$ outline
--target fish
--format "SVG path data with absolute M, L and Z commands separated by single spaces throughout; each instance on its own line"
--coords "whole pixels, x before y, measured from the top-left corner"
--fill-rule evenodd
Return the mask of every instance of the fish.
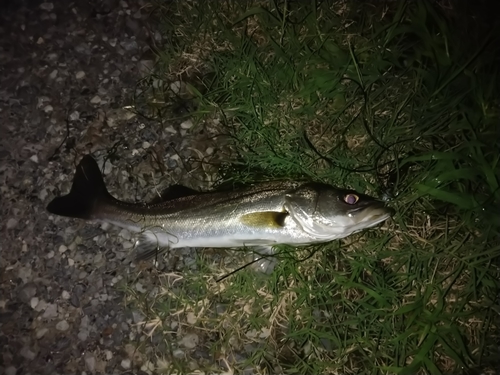
M 335 187 L 321 182 L 284 180 L 256 183 L 243 188 L 219 191 L 199 192 L 181 185 L 173 185 L 164 192 L 160 198 L 148 203 L 132 203 L 116 199 L 108 191 L 98 164 L 91 155 L 86 155 L 81 160 L 76 169 L 70 193 L 56 197 L 47 205 L 47 211 L 51 214 L 95 222 L 111 224 L 138 234 L 135 261 L 145 260 L 164 250 L 184 247 L 207 248 L 255 248 L 256 269 L 267 273 L 276 265 L 272 258 L 275 245 L 285 244 L 293 246 L 302 246 L 333 241 L 374 226 L 386 220 L 394 214 L 394 210 L 375 198 L 352 190 Z

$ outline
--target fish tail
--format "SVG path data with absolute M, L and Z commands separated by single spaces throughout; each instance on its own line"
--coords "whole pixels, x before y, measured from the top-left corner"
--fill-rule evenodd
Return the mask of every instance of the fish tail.
M 47 209 L 50 213 L 62 216 L 85 219 L 93 219 L 101 206 L 113 199 L 107 190 L 100 170 L 95 160 L 89 155 L 85 155 L 77 167 L 70 192 L 69 194 L 55 198 L 48 204 Z

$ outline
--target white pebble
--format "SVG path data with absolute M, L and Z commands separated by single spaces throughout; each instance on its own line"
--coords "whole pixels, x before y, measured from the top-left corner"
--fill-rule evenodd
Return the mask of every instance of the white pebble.
M 73 267 L 75 263 L 73 259 L 69 258 L 68 259 L 68 266 L 72 267 L 72 265 Z
M 182 129 L 190 129 L 193 125 L 193 124 L 192 120 L 187 120 L 183 122 L 182 122 L 180 126 L 181 126 Z
M 47 255 L 47 259 L 49 259 L 53 258 L 55 253 L 53 253 L 55 252 L 51 250 Z
M 43 110 L 46 113 L 51 113 L 53 111 L 53 107 L 50 105 L 48 105 L 44 107 Z
M 32 297 L 30 301 L 30 304 L 31 308 L 35 309 L 39 303 L 39 298 L 37 297 Z
M 63 245 L 60 245 L 58 250 L 61 254 L 66 252 L 68 250 L 67 246 L 66 246 L 62 244 Z
M 192 312 L 188 312 L 187 315 L 187 321 L 189 324 L 193 324 L 193 325 L 197 322 L 197 318 L 195 314 Z
M 131 239 L 131 235 L 130 231 L 126 229 L 123 229 L 119 232 L 119 236 L 126 240 L 130 240 Z
M 70 293 L 68 291 L 64 290 L 63 289 L 61 296 L 62 298 L 66 300 L 70 299 Z
M 78 111 L 76 111 L 72 112 L 69 116 L 69 120 L 71 121 L 75 121 L 79 119 L 79 115 L 80 115 Z
M 189 349 L 193 349 L 194 348 L 198 345 L 199 341 L 199 337 L 195 334 L 193 333 L 189 333 L 180 340 L 179 344 Z
M 75 78 L 79 80 L 83 79 L 85 77 L 86 73 L 83 71 L 79 71 L 75 74 Z
M 65 320 L 63 320 L 57 323 L 55 328 L 60 331 L 65 331 L 69 329 L 69 323 Z
M 94 373 L 96 364 L 96 361 L 95 356 L 90 353 L 87 353 L 85 356 L 84 360 L 86 367 L 89 371 L 90 373 Z
M 141 293 L 145 293 L 147 291 L 140 282 L 137 282 L 135 286 L 135 289 Z
M 44 201 L 48 194 L 47 189 L 43 188 L 45 189 L 41 189 L 38 195 L 38 196 L 41 201 Z
M 125 241 L 122 243 L 123 249 L 127 250 L 133 248 L 134 246 L 135 245 L 131 242 L 129 241 Z
M 46 328 L 42 328 L 36 331 L 36 338 L 39 339 L 43 337 L 48 331 L 48 329 Z
M 172 353 L 175 358 L 184 358 L 185 354 L 183 350 L 178 348 L 179 349 L 175 349 Z
M 176 134 L 177 132 L 173 126 L 169 126 L 169 127 L 164 128 L 165 131 L 172 134 Z
M 90 101 L 91 104 L 99 104 L 101 102 L 101 98 L 97 95 L 93 97 Z
M 123 359 L 121 362 L 121 367 L 125 369 L 129 369 L 131 367 L 131 363 L 130 359 Z
M 178 81 L 176 81 L 170 84 L 170 88 L 174 94 L 178 94 L 180 91 L 182 86 L 182 82 Z

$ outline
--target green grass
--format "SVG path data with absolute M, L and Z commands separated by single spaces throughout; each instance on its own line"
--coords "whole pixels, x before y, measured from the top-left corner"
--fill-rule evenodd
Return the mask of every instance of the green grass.
M 149 298 L 128 297 L 141 308 L 149 322 L 163 322 L 155 332 L 171 343 L 176 336 L 165 324 L 175 313 L 183 332 L 196 331 L 213 357 L 209 359 L 174 358 L 173 349 L 154 352 L 166 373 L 221 372 L 228 368 L 237 373 L 252 367 L 256 373 L 315 374 L 439 374 L 495 368 L 499 342 L 500 200 L 498 71 L 500 42 L 498 30 L 464 36 L 462 20 L 440 7 L 438 2 L 396 2 L 385 5 L 346 2 L 250 1 L 201 2 L 184 1 L 161 4 L 157 9 L 168 44 L 160 50 L 156 73 L 141 83 L 135 104 L 145 113 L 167 123 L 175 107 L 187 101 L 197 111 L 173 117 L 189 116 L 212 124 L 217 119 L 222 132 L 230 136 L 234 158 L 221 165 L 221 181 L 242 183 L 263 178 L 308 178 L 379 195 L 397 209 L 397 214 L 389 225 L 322 246 L 294 251 L 284 246 L 281 263 L 269 278 L 244 269 L 219 283 L 215 280 L 231 271 L 201 254 L 199 271 L 183 273 L 173 289 L 171 276 L 158 276 L 161 293 Z M 173 93 L 168 87 L 180 77 L 188 84 L 185 92 Z M 246 361 L 234 360 L 234 353 L 245 353 Z

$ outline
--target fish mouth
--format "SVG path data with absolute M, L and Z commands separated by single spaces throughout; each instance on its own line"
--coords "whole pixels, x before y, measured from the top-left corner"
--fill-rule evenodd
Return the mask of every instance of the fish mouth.
M 376 225 L 386 220 L 395 214 L 395 210 L 389 207 L 381 206 L 377 206 L 375 207 L 365 208 L 365 210 L 359 212 L 359 216 L 362 216 L 362 219 L 355 225 L 361 228 L 358 230 L 371 227 Z

